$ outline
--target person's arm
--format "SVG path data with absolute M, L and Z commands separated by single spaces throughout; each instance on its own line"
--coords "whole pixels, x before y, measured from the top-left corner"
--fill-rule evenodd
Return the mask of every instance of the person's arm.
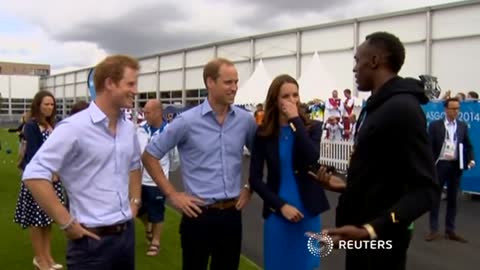
M 255 137 L 251 153 L 250 160 L 250 185 L 253 191 L 257 192 L 260 197 L 265 201 L 267 205 L 271 206 L 275 211 L 279 211 L 285 205 L 285 201 L 280 198 L 280 197 L 267 187 L 266 183 L 263 180 L 263 176 L 264 168 L 266 157 L 266 151 L 265 147 L 266 143 L 264 138 L 257 134 Z M 268 168 L 270 170 L 274 168 Z
M 466 154 L 466 157 L 467 165 L 469 169 L 475 166 L 475 161 L 473 145 L 472 145 L 469 134 L 469 129 L 467 124 L 465 123 L 463 123 L 464 129 L 464 140 L 463 142 Z
M 163 132 L 153 138 L 147 146 L 142 156 L 142 162 L 145 168 L 152 178 L 168 199 L 172 202 L 173 206 L 179 209 L 188 216 L 193 217 L 197 217 L 197 213 L 201 213 L 201 209 L 197 206 L 204 202 L 198 198 L 177 191 L 173 185 L 169 182 L 162 169 L 159 160 L 171 150 L 175 146 L 186 138 L 188 130 L 188 127 L 185 119 L 180 114 L 175 120 L 171 122 L 169 126 L 165 128 Z
M 249 118 L 248 123 L 248 128 L 246 140 L 246 145 L 245 145 L 250 152 L 252 152 L 252 150 L 256 133 L 258 126 L 256 123 L 254 119 Z
M 32 194 L 33 198 L 46 213 L 50 217 L 65 231 L 68 238 L 73 239 L 77 239 L 86 236 L 99 239 L 97 236 L 89 232 L 76 222 L 74 217 L 70 215 L 67 209 L 59 201 L 53 186 L 50 182 L 54 173 L 58 173 L 61 169 L 66 156 L 74 154 L 77 142 L 76 137 L 76 132 L 68 125 L 58 125 L 54 131 L 38 151 L 26 167 L 22 177 L 25 184 Z
M 133 143 L 134 147 L 134 157 L 131 162 L 130 166 L 129 181 L 129 190 L 130 204 L 132 211 L 133 218 L 136 216 L 141 205 L 141 190 L 142 178 L 140 161 L 141 155 L 140 145 L 137 134 L 135 134 Z
M 322 134 L 322 129 L 321 125 L 314 122 L 311 127 L 311 131 L 308 131 L 303 122 L 301 118 L 297 116 L 288 120 L 291 128 L 295 137 L 295 143 L 296 151 L 298 151 L 306 162 L 311 168 L 318 162 L 320 153 L 320 142 Z
M 25 124 L 24 130 L 24 134 L 26 142 L 27 142 L 24 154 L 24 160 L 23 164 L 27 165 L 41 146 L 42 144 L 42 139 L 41 135 L 40 130 L 37 123 L 34 121 L 30 121 Z
M 434 203 L 440 195 L 440 188 L 437 182 L 434 161 L 427 133 L 425 116 L 421 108 L 412 102 L 400 102 L 392 104 L 392 112 L 397 112 L 392 114 L 391 124 L 396 126 L 395 131 L 401 140 L 397 141 L 396 151 L 399 151 L 398 156 L 403 158 L 395 162 L 399 162 L 406 171 L 407 175 L 405 182 L 405 190 L 404 194 L 389 210 L 368 223 L 376 234 L 378 238 L 382 238 L 387 232 L 396 227 L 401 227 L 406 229 L 413 221 L 431 209 Z
M 331 110 L 335 108 L 334 105 L 331 104 L 329 99 L 327 99 L 325 103 L 325 107 L 327 110 Z
M 251 181 L 247 179 L 247 182 L 242 189 L 239 196 L 237 201 L 236 208 L 239 210 L 243 209 L 250 199 L 253 192 L 253 190 L 250 186 L 249 182 Z M 248 127 L 245 145 L 251 154 L 253 146 L 253 143 L 258 126 L 256 123 L 254 119 L 249 117 L 248 120 Z
M 436 139 L 436 135 L 435 124 L 436 122 L 434 121 L 433 123 L 432 121 L 428 127 L 428 136 L 431 146 L 432 153 L 434 154 L 434 159 L 435 157 L 436 150 L 435 148 L 437 144 Z
M 312 171 L 307 172 L 314 178 L 325 190 L 333 191 L 332 192 L 342 193 L 344 192 L 346 188 L 346 184 L 343 180 L 329 172 L 327 166 L 321 166 L 316 173 L 316 174 Z

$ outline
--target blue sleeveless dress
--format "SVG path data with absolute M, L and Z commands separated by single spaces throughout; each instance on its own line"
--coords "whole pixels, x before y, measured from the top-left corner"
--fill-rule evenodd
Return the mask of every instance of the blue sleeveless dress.
M 321 227 L 320 215 L 311 216 L 304 207 L 301 200 L 292 164 L 292 154 L 294 139 L 293 133 L 289 126 L 281 127 L 279 148 L 280 162 L 280 181 L 279 196 L 289 204 L 297 208 L 305 216 L 299 223 L 293 223 L 287 220 L 280 213 L 271 214 L 264 223 L 264 262 L 265 270 L 311 270 L 320 266 L 320 258 L 313 255 L 308 251 L 307 244 L 308 239 L 305 235 L 306 231 L 319 232 Z

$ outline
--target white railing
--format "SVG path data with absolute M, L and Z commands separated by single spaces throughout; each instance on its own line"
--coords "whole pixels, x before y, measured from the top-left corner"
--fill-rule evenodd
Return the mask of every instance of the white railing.
M 353 150 L 353 141 L 334 141 L 326 139 L 322 139 L 320 147 L 320 161 L 319 159 L 320 164 L 325 165 L 331 166 L 335 167 L 337 171 L 342 173 L 346 173 L 348 169 L 350 157 Z

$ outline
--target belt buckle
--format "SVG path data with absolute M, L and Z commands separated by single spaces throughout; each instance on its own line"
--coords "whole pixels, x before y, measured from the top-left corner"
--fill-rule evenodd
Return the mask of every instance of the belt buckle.
M 217 208 L 220 210 L 222 210 L 226 209 L 226 203 L 227 202 L 224 201 L 220 202 Z
M 118 226 L 117 234 L 118 233 L 125 231 L 127 228 L 127 223 L 124 223 L 119 225 Z

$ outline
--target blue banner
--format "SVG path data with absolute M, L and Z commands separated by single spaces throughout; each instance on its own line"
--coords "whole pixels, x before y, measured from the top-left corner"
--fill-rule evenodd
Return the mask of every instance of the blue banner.
M 480 156 L 480 103 L 473 101 L 466 101 L 461 103 L 460 111 L 458 119 L 467 123 L 469 127 L 469 134 L 474 150 L 475 158 L 478 160 Z M 472 193 L 480 193 L 480 163 L 478 163 L 473 169 L 464 171 L 461 182 L 461 187 L 462 191 Z M 444 119 L 445 115 L 444 111 L 443 102 L 439 101 L 440 102 L 431 102 L 423 106 L 423 108 L 426 114 L 428 124 L 432 121 L 440 119 Z
M 93 67 L 89 72 L 87 82 L 88 87 L 90 96 L 90 100 L 95 100 L 96 96 L 96 91 L 94 83 L 94 78 L 95 70 Z

